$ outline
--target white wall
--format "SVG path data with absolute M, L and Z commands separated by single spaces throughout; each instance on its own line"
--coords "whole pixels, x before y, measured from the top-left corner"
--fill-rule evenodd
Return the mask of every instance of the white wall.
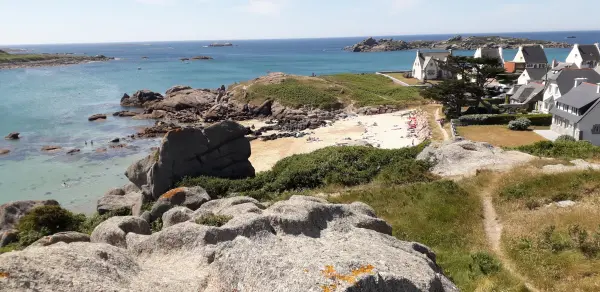
M 415 78 L 419 80 L 423 80 L 422 72 L 420 62 L 418 55 L 415 59 L 413 66 L 413 78 Z
M 579 139 L 579 135 L 575 133 L 577 132 L 574 124 L 563 119 L 563 124 L 562 124 L 558 121 L 562 118 L 555 116 L 553 118 L 553 122 L 551 126 L 551 130 L 559 134 L 560 135 L 568 135 L 574 137 L 575 139 Z
M 518 79 L 518 83 L 516 84 L 525 85 L 529 83 L 527 82 L 531 80 L 531 79 L 525 70 L 520 76 Z
M 578 45 L 575 45 L 574 47 L 569 54 L 566 59 L 566 63 L 570 63 L 577 64 L 575 65 L 579 68 L 581 68 L 583 61 L 583 60 L 579 53 Z
M 513 62 L 516 62 L 521 63 L 525 62 L 524 56 L 522 51 L 522 47 L 521 49 L 520 47 L 514 59 L 513 58 Z

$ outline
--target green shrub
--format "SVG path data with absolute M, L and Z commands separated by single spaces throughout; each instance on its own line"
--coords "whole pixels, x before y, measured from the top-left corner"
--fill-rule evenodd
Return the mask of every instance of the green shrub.
M 531 125 L 536 126 L 550 126 L 552 123 L 552 114 L 529 114 L 525 115 L 519 114 L 480 114 L 478 115 L 465 115 L 458 118 L 463 125 L 507 125 L 511 121 L 516 120 L 520 118 L 526 118 L 531 121 Z
M 162 218 L 158 218 L 158 219 L 152 222 L 151 225 L 151 229 L 153 233 L 160 232 L 162 230 L 163 226 L 163 222 Z
M 478 272 L 480 272 L 485 275 L 490 275 L 498 273 L 501 269 L 501 264 L 498 259 L 497 259 L 488 253 L 484 252 L 477 252 L 479 253 L 472 254 L 471 257 L 473 261 L 473 268 Z
M 563 140 L 554 142 L 548 141 L 541 141 L 534 144 L 517 147 L 513 149 L 537 156 L 567 159 L 588 159 L 600 157 L 600 147 L 592 145 L 592 144 L 586 141 L 567 141 Z
M 574 142 L 576 141 L 574 137 L 567 135 L 562 135 L 558 137 L 555 141 L 555 142 L 566 141 L 570 141 Z
M 583 195 L 591 193 L 600 190 L 600 172 L 587 170 L 585 171 L 580 171 L 555 174 L 542 174 L 531 176 L 523 176 L 515 178 L 500 189 L 499 197 L 504 200 L 510 201 L 523 199 L 528 207 L 534 207 L 533 203 L 528 203 L 528 201 L 536 201 L 538 205 L 540 201 L 553 202 L 568 200 L 577 200 Z
M 285 82 L 278 84 L 255 85 L 251 87 L 248 96 L 248 100 L 262 100 L 271 99 L 276 100 L 285 106 L 297 108 L 305 106 L 330 110 L 340 108 L 341 105 L 335 95 L 325 90 L 322 90 L 315 85 L 317 84 L 305 84 L 293 79 L 286 79 Z
M 97 213 L 91 216 L 86 218 L 80 225 L 78 229 L 79 232 L 87 234 L 91 234 L 96 227 L 103 222 L 112 217 L 119 216 L 128 216 L 132 215 L 130 209 L 126 208 L 122 208 L 108 212 L 102 215 L 100 215 Z
M 510 130 L 517 131 L 524 131 L 528 129 L 531 125 L 531 121 L 529 119 L 525 118 L 519 118 L 515 120 L 509 122 L 508 127 Z
M 17 229 L 19 232 L 19 240 L 22 246 L 27 246 L 44 236 L 50 235 L 59 232 L 70 231 L 77 230 L 82 223 L 82 217 L 74 214 L 69 211 L 58 206 L 41 206 L 32 209 L 31 211 L 20 219 L 17 225 Z
M 12 243 L 0 248 L 0 254 L 18 250 L 22 247 L 17 243 Z
M 209 215 L 204 215 L 197 219 L 196 222 L 197 224 L 210 226 L 219 227 L 223 226 L 224 225 L 232 219 L 234 217 L 221 215 L 207 214 Z
M 425 181 L 428 174 L 428 165 L 422 162 L 415 162 L 415 158 L 427 144 L 422 144 L 416 147 L 400 149 L 388 150 L 369 147 L 328 147 L 308 154 L 296 155 L 283 159 L 276 164 L 271 171 L 259 173 L 256 177 L 239 180 L 233 180 L 207 177 L 185 178 L 178 186 L 203 186 L 212 197 L 223 197 L 233 193 L 238 193 L 251 196 L 258 199 L 269 199 L 271 194 L 277 194 L 287 191 L 317 188 L 330 185 L 345 186 L 354 186 L 369 183 L 385 169 L 385 173 L 380 179 L 391 183 L 393 179 L 399 183 L 403 181 Z M 405 175 L 396 179 L 392 176 L 403 171 L 410 171 L 411 178 Z M 386 170 L 387 166 L 398 168 L 395 174 L 393 169 Z
M 435 180 L 437 177 L 429 172 L 431 165 L 429 162 L 412 160 L 407 159 L 398 161 L 391 164 L 382 169 L 374 180 L 386 184 L 394 184 L 399 185 L 420 182 L 429 182 Z

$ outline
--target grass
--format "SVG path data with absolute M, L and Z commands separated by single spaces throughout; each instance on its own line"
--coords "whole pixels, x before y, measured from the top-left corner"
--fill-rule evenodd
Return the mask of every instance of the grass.
M 234 93 L 235 98 L 243 100 L 252 104 L 258 105 L 267 100 L 275 100 L 285 106 L 296 108 L 304 106 L 325 109 L 336 109 L 351 105 L 357 107 L 386 105 L 401 108 L 424 104 L 425 100 L 420 96 L 419 89 L 401 86 L 393 83 L 389 78 L 374 74 L 340 74 L 320 77 L 290 76 L 282 77 L 276 81 L 252 81 L 230 87 Z M 241 90 L 245 86 L 248 90 Z
M 224 225 L 232 219 L 234 218 L 230 216 L 221 215 L 207 214 L 209 215 L 204 215 L 197 219 L 196 222 L 197 224 L 210 226 L 219 227 L 223 226 Z
M 423 84 L 421 81 L 415 78 L 408 78 L 404 77 L 404 73 L 386 73 L 386 74 L 399 80 L 407 84 L 412 85 L 419 85 Z
M 435 114 L 438 109 L 440 109 L 440 118 L 444 118 L 443 112 L 441 110 L 441 105 L 435 104 L 424 106 L 421 108 L 427 113 L 428 123 L 430 128 L 432 132 L 431 140 L 436 141 L 444 141 L 444 136 L 442 131 L 438 125 L 440 123 L 435 119 Z M 451 132 L 447 131 L 448 134 L 451 138 Z M 450 124 L 446 122 L 444 126 L 448 125 Z
M 5 52 L 0 54 L 0 64 L 7 63 L 23 63 L 32 62 L 53 60 L 64 59 L 85 59 L 90 57 L 88 56 L 61 55 L 51 54 L 10 54 Z
M 393 228 L 393 235 L 401 240 L 421 242 L 433 249 L 437 256 L 437 262 L 443 269 L 445 274 L 463 291 L 519 291 L 522 287 L 519 281 L 511 277 L 509 273 L 503 269 L 498 260 L 487 250 L 483 228 L 481 222 L 482 212 L 480 200 L 477 194 L 469 192 L 456 183 L 449 181 L 437 181 L 433 182 L 391 186 L 381 186 L 349 191 L 330 200 L 339 203 L 348 203 L 359 201 L 366 203 L 375 209 L 378 216 L 386 220 Z
M 504 147 L 514 147 L 526 145 L 542 141 L 546 141 L 546 139 L 532 131 L 514 131 L 510 130 L 504 125 L 478 125 L 476 126 L 457 127 L 457 131 L 459 135 L 469 140 L 489 143 L 495 146 Z M 535 129 L 541 128 L 539 127 Z
M 516 148 L 517 150 L 537 156 L 565 159 L 589 159 L 596 160 L 600 158 L 600 147 L 594 145 L 586 141 L 558 141 L 554 142 L 548 141 L 543 141 L 534 144 L 521 146 Z
M 504 226 L 502 242 L 508 255 L 520 273 L 526 276 L 541 291 L 600 291 L 600 208 L 600 172 L 592 171 L 580 171 L 548 175 L 532 169 L 519 169 L 502 176 L 497 186 L 494 199 Z M 568 208 L 548 207 L 544 206 L 552 202 L 566 199 L 576 200 L 577 205 Z

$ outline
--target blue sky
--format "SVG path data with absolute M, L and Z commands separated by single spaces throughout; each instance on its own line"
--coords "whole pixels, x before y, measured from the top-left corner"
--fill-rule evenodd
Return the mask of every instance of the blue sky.
M 503 0 L 497 1 L 449 0 L 107 0 L 101 1 L 75 0 L 0 0 L 0 44 L 86 43 L 103 42 L 244 39 L 330 37 L 385 35 L 434 34 L 550 31 L 557 30 L 600 30 L 600 18 L 597 14 L 597 0 L 576 0 L 568 1 L 546 0 Z

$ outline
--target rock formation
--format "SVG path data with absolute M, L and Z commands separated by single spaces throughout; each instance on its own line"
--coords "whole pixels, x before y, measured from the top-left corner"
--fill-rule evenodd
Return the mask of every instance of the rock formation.
M 132 117 L 137 115 L 140 114 L 135 112 L 129 111 L 121 111 L 113 113 L 113 116 L 122 117 Z
M 26 289 L 48 291 L 232 291 L 285 291 L 294 292 L 319 291 L 459 291 L 436 264 L 435 254 L 428 248 L 418 243 L 401 241 L 391 236 L 391 226 L 375 216 L 373 209 L 362 203 L 343 205 L 330 204 L 317 198 L 295 196 L 286 201 L 278 202 L 267 208 L 251 198 L 233 198 L 211 201 L 192 214 L 186 210 L 174 209 L 168 214 L 175 218 L 181 215 L 189 220 L 163 228 L 161 232 L 150 235 L 148 223 L 135 217 L 113 217 L 96 228 L 91 237 L 92 243 L 59 243 L 45 247 L 32 247 L 25 250 L 0 255 L 0 290 L 9 291 Z M 194 220 L 207 214 L 224 216 L 230 220 L 220 227 L 201 225 Z
M 52 146 L 43 146 L 41 149 L 41 151 L 48 152 L 54 152 L 58 151 L 62 149 L 62 147 L 60 146 L 50 145 Z
M 472 36 L 468 37 L 456 36 L 447 40 L 437 41 L 424 41 L 420 40 L 408 42 L 402 40 L 384 39 L 375 40 L 374 38 L 370 37 L 354 45 L 343 49 L 354 52 L 374 52 L 395 51 L 419 49 L 428 49 L 447 50 L 451 49 L 458 50 L 475 50 L 480 47 L 489 48 L 496 48 L 501 47 L 507 49 L 514 49 L 526 45 L 544 45 L 545 48 L 571 48 L 570 44 L 563 42 L 558 42 L 539 40 L 534 40 L 523 38 L 518 38 L 494 36 Z
M 444 177 L 463 176 L 471 176 L 476 175 L 477 171 L 486 169 L 499 170 L 507 170 L 530 161 L 536 157 L 517 151 L 506 151 L 500 148 L 495 147 L 487 143 L 464 140 L 441 143 L 433 143 L 427 147 L 418 155 L 417 159 L 429 161 L 435 165 L 430 172 Z
M 0 247 L 4 246 L 16 239 L 16 231 L 15 229 L 17 224 L 21 218 L 29 213 L 33 208 L 41 206 L 60 205 L 56 200 L 46 200 L 44 201 L 20 201 L 8 203 L 0 205 Z
M 88 119 L 88 121 L 105 120 L 106 120 L 107 116 L 104 114 L 97 114 L 90 116 Z
M 189 86 L 179 85 L 175 85 L 166 91 L 165 94 L 168 96 L 176 92 L 184 90 L 193 89 Z
M 213 57 L 207 56 L 194 56 L 196 57 L 192 57 L 191 60 L 213 60 Z
M 13 132 L 11 133 L 10 133 L 6 136 L 5 137 L 6 140 L 16 140 L 20 139 L 19 135 L 21 134 L 17 132 Z
M 254 176 L 255 172 L 248 159 L 251 153 L 250 144 L 245 135 L 249 132 L 246 128 L 237 123 L 230 121 L 225 121 L 202 130 L 190 128 L 181 129 L 168 132 L 164 138 L 158 151 L 130 166 L 126 172 L 128 178 L 148 195 L 156 199 L 172 188 L 178 181 L 188 176 L 209 176 L 229 178 L 242 178 Z
M 0 148 L 0 155 L 4 155 L 10 153 L 10 151 L 11 150 L 7 149 Z
M 158 101 L 163 99 L 163 97 L 160 93 L 156 93 L 149 90 L 139 90 L 131 96 L 124 94 L 121 100 L 121 106 L 134 107 L 139 107 L 143 106 L 147 103 Z

